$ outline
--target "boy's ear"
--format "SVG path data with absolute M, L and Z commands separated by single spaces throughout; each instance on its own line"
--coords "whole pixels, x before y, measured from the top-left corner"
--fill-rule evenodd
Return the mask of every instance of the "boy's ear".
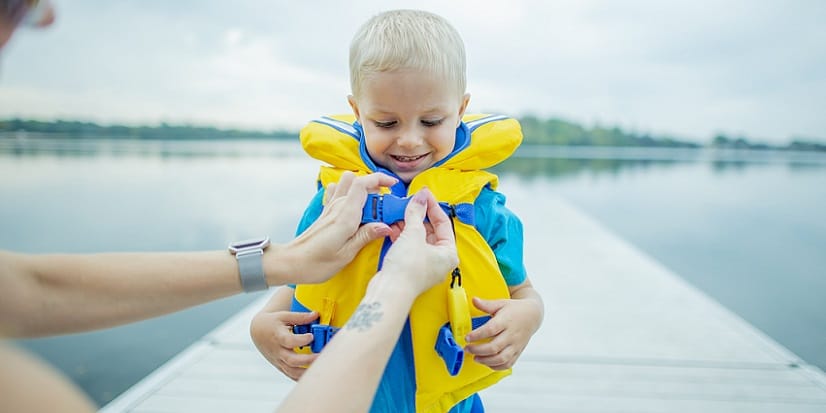
M 360 118 L 359 109 L 358 110 L 358 105 L 353 95 L 348 95 L 347 98 L 349 104 L 357 120 Z
M 459 122 L 461 122 L 466 110 L 469 103 L 470 98 L 470 94 L 466 92 L 462 98 L 462 102 L 461 105 L 459 109 Z M 458 123 L 457 126 L 458 128 Z

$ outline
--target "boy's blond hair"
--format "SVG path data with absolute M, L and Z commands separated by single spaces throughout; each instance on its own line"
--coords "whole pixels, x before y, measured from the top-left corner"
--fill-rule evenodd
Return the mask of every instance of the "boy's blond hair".
M 464 95 L 466 87 L 466 59 L 464 45 L 460 35 L 450 23 L 440 16 L 429 12 L 414 10 L 394 10 L 381 13 L 368 20 L 355 34 L 350 47 L 350 77 L 352 93 L 357 99 L 360 95 L 364 80 L 373 74 L 404 69 L 413 69 L 430 73 L 456 85 L 458 96 Z

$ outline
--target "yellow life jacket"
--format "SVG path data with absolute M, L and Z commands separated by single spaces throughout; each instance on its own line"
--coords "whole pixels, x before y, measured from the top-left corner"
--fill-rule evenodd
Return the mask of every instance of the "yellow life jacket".
M 462 301 L 474 296 L 487 299 L 509 298 L 509 291 L 490 247 L 468 217 L 455 216 L 453 220 L 460 265 L 462 290 L 451 286 L 454 277 L 448 273 L 444 282 L 421 294 L 415 302 L 409 314 L 417 389 L 415 401 L 417 412 L 445 412 L 461 401 L 510 374 L 510 370 L 495 371 L 484 365 L 472 362 L 469 354 L 456 375 L 451 375 L 444 361 L 434 348 L 442 326 L 453 320 L 452 327 L 463 322 L 450 319 L 458 317 L 469 323 L 468 313 L 475 322 L 488 315 Z M 468 133 L 461 149 L 453 152 L 449 158 L 414 177 L 407 187 L 407 195 L 412 195 L 426 185 L 439 201 L 472 212 L 473 203 L 485 185 L 495 190 L 499 182 L 497 176 L 482 170 L 505 160 L 521 143 L 522 136 L 518 121 L 502 116 L 466 115 L 457 133 Z M 363 297 L 368 283 L 379 267 L 386 240 L 376 240 L 365 247 L 355 259 L 327 282 L 314 285 L 297 285 L 294 299 L 304 308 L 320 312 L 319 324 L 338 328 L 345 324 Z M 322 118 L 304 127 L 300 134 L 302 145 L 309 155 L 331 165 L 321 167 L 318 180 L 322 188 L 339 180 L 342 173 L 349 170 L 359 175 L 375 172 L 375 166 L 366 154 L 360 141 L 361 132 L 352 115 L 342 115 Z M 454 338 L 462 348 L 469 328 L 465 328 Z M 455 311 L 466 314 L 450 314 L 452 305 Z

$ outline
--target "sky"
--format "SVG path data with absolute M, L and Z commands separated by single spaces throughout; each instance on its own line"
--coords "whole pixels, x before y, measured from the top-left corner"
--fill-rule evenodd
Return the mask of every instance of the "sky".
M 371 16 L 386 9 L 415 7 L 445 16 L 463 36 L 468 54 L 468 92 L 472 95 L 469 111 L 562 118 L 589 127 L 597 125 L 705 143 L 718 133 L 769 143 L 784 143 L 796 138 L 826 143 L 826 0 L 617 1 L 608 0 L 418 1 L 281 1 L 155 0 L 131 1 L 53 0 L 58 14 L 56 24 L 47 30 L 19 29 L 0 56 L 0 118 L 66 119 L 130 125 L 187 124 L 256 130 L 296 129 L 319 115 L 348 112 L 349 79 L 347 65 L 349 42 L 356 29 Z

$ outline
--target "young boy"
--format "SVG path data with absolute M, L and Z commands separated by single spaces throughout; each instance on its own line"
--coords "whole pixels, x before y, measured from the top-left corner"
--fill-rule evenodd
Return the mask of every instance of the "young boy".
M 368 199 L 364 222 L 379 220 L 393 225 L 404 198 L 427 186 L 452 217 L 461 265 L 439 285 L 419 296 L 381 380 L 371 412 L 483 412 L 477 392 L 507 375 L 543 318 L 543 303 L 527 277 L 522 261 L 522 226 L 518 218 L 504 206 L 505 197 L 496 191 L 497 177 L 482 170 L 506 159 L 522 140 L 517 121 L 501 116 L 463 116 L 467 105 L 464 44 L 456 30 L 443 18 L 424 11 L 399 10 L 382 13 L 367 21 L 354 37 L 350 50 L 351 96 L 347 97 L 355 116 L 332 116 L 314 121 L 301 131 L 302 145 L 310 155 L 331 165 L 322 168 L 319 177 L 320 190 L 309 206 L 299 226 L 300 233 L 320 215 L 326 191 L 346 169 L 361 173 L 380 171 L 400 179 L 387 196 Z M 392 240 L 369 243 L 352 263 L 326 283 L 281 289 L 253 321 L 251 328 L 254 341 L 263 354 L 284 373 L 296 380 L 316 355 L 292 353 L 295 346 L 318 352 L 343 324 L 356 328 L 370 319 L 349 320 Z

